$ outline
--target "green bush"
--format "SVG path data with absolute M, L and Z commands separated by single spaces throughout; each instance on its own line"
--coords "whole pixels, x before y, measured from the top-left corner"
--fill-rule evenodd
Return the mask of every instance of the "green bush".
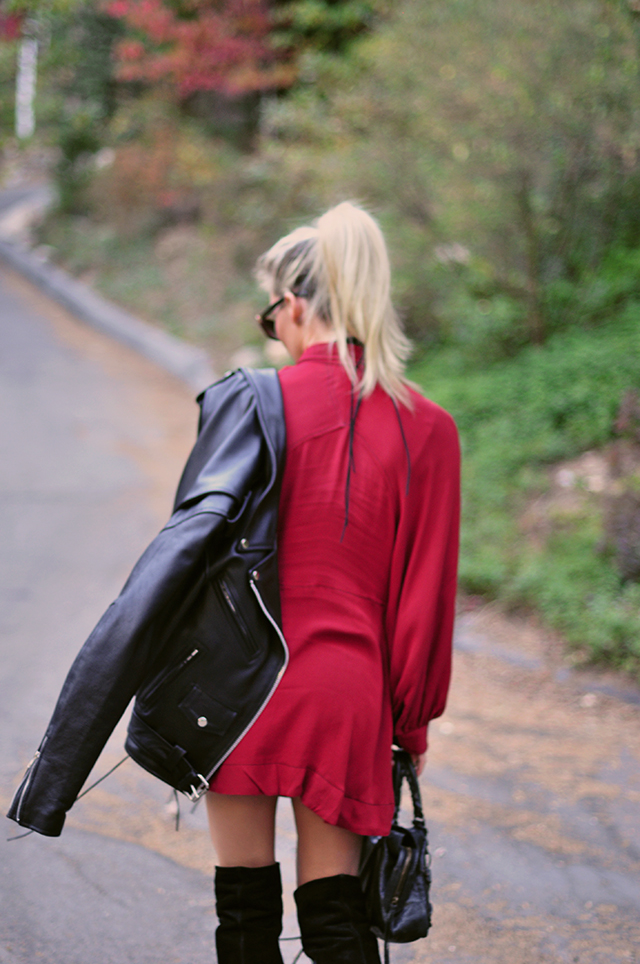
M 544 347 L 527 347 L 516 358 L 475 369 L 461 352 L 450 349 L 427 354 L 411 373 L 427 395 L 453 413 L 460 431 L 463 453 L 463 521 L 460 578 L 463 590 L 503 600 L 507 605 L 535 607 L 574 644 L 585 648 L 593 656 L 627 668 L 640 668 L 640 586 L 624 583 L 611 558 L 601 551 L 602 533 L 601 511 L 595 500 L 582 514 L 549 520 L 550 533 L 541 547 L 523 533 L 519 519 L 525 507 L 549 485 L 545 466 L 606 444 L 614 437 L 614 422 L 624 393 L 629 387 L 640 385 L 640 302 L 630 302 L 604 326 L 590 331 L 575 329 L 553 335 Z
M 88 206 L 87 191 L 93 176 L 93 157 L 100 147 L 100 135 L 101 125 L 94 112 L 85 109 L 76 111 L 64 119 L 60 126 L 58 141 L 60 155 L 55 171 L 60 210 L 66 214 L 77 214 L 86 213 Z
M 381 15 L 374 28 L 340 57 L 307 56 L 297 91 L 266 111 L 268 141 L 283 144 L 312 168 L 330 163 L 333 195 L 362 197 L 378 211 L 394 252 L 397 296 L 411 333 L 426 342 L 463 343 L 476 359 L 509 357 L 528 343 L 542 344 L 552 334 L 586 318 L 592 325 L 631 292 L 606 274 L 630 277 L 623 265 L 600 267 L 618 249 L 635 249 L 640 243 L 640 153 L 636 145 L 640 110 L 639 57 L 632 17 L 626 3 L 569 0 L 563 4 L 525 0 L 451 0 L 447 4 L 404 0 L 394 4 L 378 2 Z M 280 174 L 287 178 L 288 158 L 283 154 Z
M 17 47 L 17 42 L 0 41 L 0 146 L 2 145 L 2 141 L 13 133 L 14 125 L 15 99 L 15 82 Z

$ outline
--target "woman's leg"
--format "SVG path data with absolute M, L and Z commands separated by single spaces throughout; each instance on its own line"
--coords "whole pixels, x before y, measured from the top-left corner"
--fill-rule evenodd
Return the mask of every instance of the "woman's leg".
M 261 796 L 231 796 L 209 793 L 206 798 L 211 836 L 218 862 L 214 884 L 219 925 L 216 931 L 217 964 L 282 964 L 279 942 L 282 925 L 282 889 L 279 865 L 274 862 L 275 815 L 277 798 Z
M 380 964 L 377 941 L 370 929 L 358 874 L 358 868 L 362 838 L 357 834 L 328 824 L 302 804 L 298 798 L 293 803 L 298 833 L 298 888 L 295 893 L 304 952 L 316 964 Z
M 311 880 L 340 874 L 357 875 L 362 841 L 362 837 L 348 830 L 328 824 L 301 802 L 298 797 L 292 801 L 298 837 L 297 866 L 297 881 L 299 887 Z
M 262 867 L 275 863 L 275 818 L 277 797 L 260 796 L 234 796 L 208 792 L 206 796 L 209 825 L 212 842 L 216 853 L 218 866 L 227 867 Z

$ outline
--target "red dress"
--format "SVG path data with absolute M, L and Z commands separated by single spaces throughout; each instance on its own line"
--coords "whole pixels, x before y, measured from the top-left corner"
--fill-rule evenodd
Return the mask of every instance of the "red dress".
M 394 741 L 415 754 L 425 751 L 427 721 L 443 713 L 449 681 L 458 543 L 459 489 L 459 451 L 455 425 L 446 411 L 412 391 L 413 409 L 399 405 L 403 433 L 392 400 L 380 387 L 361 403 L 355 422 L 347 524 L 345 529 L 345 494 L 349 459 L 350 383 L 334 348 L 321 344 L 309 347 L 296 364 L 280 371 L 287 436 L 286 460 L 279 510 L 279 572 L 284 634 L 291 656 L 280 684 L 259 718 L 215 774 L 210 789 L 222 793 L 297 797 L 326 821 L 361 834 L 388 834 L 392 820 L 391 746 Z

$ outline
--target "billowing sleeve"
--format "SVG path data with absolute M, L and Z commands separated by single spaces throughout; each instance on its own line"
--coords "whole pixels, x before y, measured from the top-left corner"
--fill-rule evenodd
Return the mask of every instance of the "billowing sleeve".
M 433 404 L 429 411 L 430 421 L 421 432 L 417 429 L 418 413 L 403 412 L 403 422 L 407 423 L 411 468 L 408 491 L 402 498 L 392 558 L 386 624 L 395 742 L 413 754 L 424 753 L 427 743 L 427 723 L 444 712 L 450 677 L 459 536 L 460 480 L 460 456 L 457 432 L 453 418 Z

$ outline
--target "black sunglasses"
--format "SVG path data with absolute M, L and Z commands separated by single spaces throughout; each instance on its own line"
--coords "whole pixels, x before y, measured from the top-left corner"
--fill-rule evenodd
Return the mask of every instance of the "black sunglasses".
M 272 313 L 284 303 L 285 299 L 284 296 L 279 299 L 270 305 L 262 312 L 256 315 L 256 319 L 265 335 L 270 339 L 275 340 L 279 340 L 275 330 L 275 318 L 271 317 Z

